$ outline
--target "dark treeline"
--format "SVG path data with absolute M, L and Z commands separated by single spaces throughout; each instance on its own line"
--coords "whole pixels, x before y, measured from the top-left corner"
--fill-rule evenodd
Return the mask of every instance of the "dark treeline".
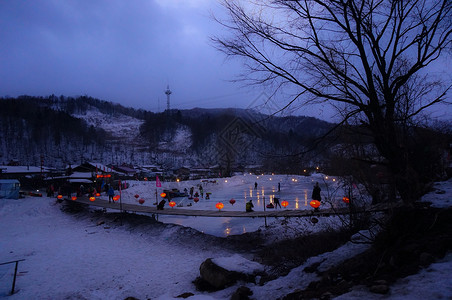
M 94 98 L 89 96 L 67 97 L 62 95 L 58 97 L 54 95 L 44 97 L 40 96 L 33 96 L 23 95 L 16 98 L 10 97 L 0 97 L 1 105 L 8 105 L 7 103 L 15 102 L 17 106 L 21 104 L 30 105 L 32 109 L 36 107 L 48 107 L 54 110 L 59 110 L 67 112 L 69 114 L 82 114 L 94 107 L 103 113 L 112 115 L 121 114 L 133 117 L 139 119 L 145 119 L 154 114 L 153 113 L 140 109 L 136 109 L 128 107 L 125 107 L 119 104 Z
M 47 164 L 62 165 L 95 159 L 118 163 L 134 163 L 138 156 L 140 163 L 158 163 L 147 160 L 151 158 L 164 159 L 164 164 L 174 164 L 174 155 L 182 155 L 176 159 L 179 163 L 210 164 L 217 164 L 219 159 L 215 152 L 227 149 L 228 164 L 265 164 L 274 168 L 278 166 L 298 166 L 299 159 L 290 156 L 304 151 L 314 144 L 316 139 L 331 128 L 331 124 L 314 118 L 304 117 L 271 117 L 243 109 L 206 109 L 174 110 L 156 113 L 124 107 L 121 105 L 87 96 L 70 97 L 50 95 L 45 97 L 25 96 L 0 98 L 0 127 L 0 159 L 4 164 L 13 158 L 27 164 L 38 164 L 43 156 Z M 125 115 L 144 121 L 136 137 L 140 139 L 139 150 L 125 140 L 118 140 L 111 136 L 101 128 L 88 125 L 83 118 L 85 114 L 97 109 L 101 114 L 114 116 Z M 182 129 L 189 133 L 189 149 L 181 153 L 175 154 L 174 149 L 179 148 L 174 139 L 176 134 Z M 167 142 L 167 147 L 163 150 L 159 145 L 163 142 Z
M 1 98 L 0 121 L 3 135 L 14 134 L 15 138 L 20 139 L 24 138 L 36 141 L 50 138 L 56 145 L 60 144 L 61 140 L 63 136 L 69 139 L 73 139 L 77 141 L 81 141 L 86 145 L 94 142 L 102 144 L 105 140 L 106 134 L 104 130 L 87 125 L 84 120 L 72 117 L 68 111 L 59 107 L 52 106 L 59 101 L 51 98 L 45 98 L 24 96 L 17 98 Z
M 83 112 L 90 108 L 87 102 L 94 100 L 86 97 L 82 100 L 52 96 L 46 97 L 21 96 L 16 98 L 5 97 L 0 99 L 0 163 L 7 163 L 11 160 L 18 160 L 21 164 L 38 165 L 44 160 L 47 165 L 61 167 L 74 162 L 77 156 L 77 162 L 84 158 L 90 158 L 103 150 L 108 136 L 103 129 L 88 125 L 83 119 L 73 117 L 70 112 Z
M 149 116 L 141 128 L 141 134 L 153 143 L 157 143 L 164 139 L 165 135 L 171 135 L 175 134 L 178 128 L 185 127 L 189 129 L 192 135 L 192 150 L 199 151 L 206 146 L 206 143 L 211 142 L 232 128 L 239 130 L 242 135 L 247 135 L 247 137 L 256 139 L 262 144 L 273 149 L 283 149 L 287 152 L 292 152 L 295 148 L 306 147 L 317 138 L 332 128 L 332 124 L 314 118 L 301 116 L 279 117 L 271 117 L 257 113 L 243 110 L 194 109 L 182 111 L 178 110 L 167 111 Z
M 39 164 L 42 158 L 49 165 L 63 166 L 72 163 L 80 163 L 86 160 L 98 160 L 107 163 L 162 163 L 168 166 L 182 164 L 206 165 L 222 163 L 220 155 L 226 155 L 229 165 L 264 164 L 273 169 L 280 168 L 299 168 L 300 158 L 292 156 L 304 151 L 314 144 L 316 138 L 330 129 L 332 125 L 314 118 L 302 117 L 271 117 L 243 109 L 206 109 L 174 110 L 156 113 L 124 107 L 121 105 L 87 96 L 70 97 L 50 95 L 45 97 L 25 96 L 0 98 L 0 127 L 0 161 L 5 163 L 14 158 L 24 164 Z M 135 134 L 139 141 L 138 147 L 130 141 L 119 140 L 100 128 L 88 125 L 83 118 L 85 114 L 97 109 L 100 114 L 115 116 L 126 115 L 143 121 L 140 131 Z M 188 149 L 183 152 L 178 151 L 180 141 L 175 141 L 175 136 L 182 129 L 188 133 L 189 140 L 181 142 L 189 144 Z M 162 141 L 167 144 L 166 148 L 160 148 Z M 228 150 L 218 156 L 216 151 Z

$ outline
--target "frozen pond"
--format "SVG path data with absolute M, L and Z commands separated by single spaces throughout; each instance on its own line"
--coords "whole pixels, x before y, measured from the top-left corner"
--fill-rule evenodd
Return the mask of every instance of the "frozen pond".
M 216 210 L 215 204 L 221 201 L 224 205 L 223 210 L 231 211 L 238 210 L 245 211 L 245 202 L 252 200 L 255 211 L 270 210 L 266 207 L 276 196 L 281 201 L 285 200 L 289 203 L 286 209 L 313 209 L 309 206 L 313 185 L 318 181 L 322 189 L 322 196 L 326 195 L 328 191 L 335 188 L 337 179 L 328 177 L 322 174 L 316 174 L 312 176 L 270 175 L 259 176 L 246 174 L 238 175 L 228 178 L 210 179 L 207 181 L 195 180 L 176 182 L 162 182 L 162 188 L 157 188 L 154 182 L 143 182 L 133 181 L 129 182 L 130 188 L 122 191 L 122 202 L 127 203 L 135 203 L 139 200 L 133 196 L 138 195 L 146 201 L 143 205 L 154 205 L 156 198 L 155 194 L 159 195 L 163 189 L 177 189 L 181 191 L 194 187 L 194 191 L 200 194 L 199 187 L 203 187 L 204 197 L 199 196 L 199 201 L 195 202 L 187 197 L 173 198 L 178 206 L 171 208 L 166 204 L 165 209 L 187 209 Z M 217 236 L 235 235 L 254 231 L 265 224 L 264 218 L 196 217 L 172 216 L 159 215 L 159 221 L 191 227 L 205 233 Z M 267 218 L 267 223 L 273 222 L 274 218 Z M 206 199 L 206 193 L 211 193 L 209 199 Z M 235 200 L 234 204 L 229 203 L 231 199 Z M 281 188 L 278 190 L 278 183 Z

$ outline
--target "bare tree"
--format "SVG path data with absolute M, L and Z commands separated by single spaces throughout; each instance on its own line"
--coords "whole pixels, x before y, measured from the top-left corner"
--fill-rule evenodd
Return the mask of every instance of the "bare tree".
M 435 80 L 432 75 L 427 73 L 428 68 L 451 48 L 452 24 L 452 0 L 315 0 L 293 1 L 274 0 L 253 2 L 229 1 L 222 2 L 230 17 L 225 21 L 219 20 L 233 35 L 213 38 L 216 47 L 228 55 L 244 58 L 249 71 L 242 78 L 258 84 L 271 83 L 278 88 L 288 87 L 295 92 L 287 107 L 297 101 L 307 104 L 323 102 L 333 105 L 341 112 L 342 122 L 351 122 L 365 126 L 372 136 L 374 144 L 390 169 L 398 191 L 403 200 L 409 203 L 419 198 L 423 192 L 418 172 L 409 157 L 411 149 L 407 146 L 411 122 L 429 107 L 444 102 L 451 86 L 450 78 L 442 81 Z

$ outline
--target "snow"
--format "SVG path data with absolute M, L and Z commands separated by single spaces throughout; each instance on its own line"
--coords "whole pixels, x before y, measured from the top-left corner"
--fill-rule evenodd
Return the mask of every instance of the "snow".
M 452 268 L 452 253 L 450 253 L 441 260 L 420 271 L 418 274 L 412 275 L 401 279 L 391 286 L 391 292 L 390 299 L 399 300 L 411 299 L 415 300 L 436 299 L 452 299 L 452 276 L 451 272 Z M 353 291 L 335 298 L 339 300 L 362 299 L 376 300 L 381 299 L 388 299 L 388 296 L 369 294 L 368 289 L 362 286 L 358 286 Z
M 252 289 L 254 299 L 276 299 L 296 290 L 305 288 L 314 280 L 318 279 L 316 273 L 307 273 L 302 270 L 314 263 L 320 263 L 318 270 L 324 270 L 350 257 L 367 249 L 368 245 L 350 242 L 331 252 L 310 258 L 302 265 L 294 269 L 287 275 L 268 282 L 262 286 L 241 282 L 224 290 L 211 293 L 197 291 L 192 282 L 199 274 L 199 267 L 208 257 L 227 269 L 251 272 L 267 268 L 253 260 L 249 253 L 240 253 L 220 242 L 222 238 L 203 234 L 191 228 L 153 222 L 120 225 L 118 221 L 95 212 L 74 214 L 62 212 L 61 205 L 52 198 L 40 197 L 28 197 L 18 200 L 0 199 L 0 263 L 20 259 L 26 259 L 19 263 L 15 292 L 8 299 L 122 299 L 131 296 L 141 299 L 173 299 L 186 291 L 196 295 L 188 299 L 229 299 L 238 286 L 245 285 Z M 336 299 L 452 299 L 452 252 L 443 259 L 431 265 L 417 274 L 399 280 L 391 288 L 391 295 L 382 296 L 370 293 L 366 287 L 358 287 Z M 247 198 L 251 197 L 249 187 L 254 184 L 255 177 L 237 176 L 209 187 L 215 198 L 211 202 L 204 200 L 198 203 L 200 207 L 208 208 L 220 199 L 225 200 L 247 190 Z M 297 192 L 303 195 L 304 189 L 320 178 L 300 178 L 299 184 L 292 183 L 292 176 L 260 177 L 259 187 L 263 187 L 265 196 L 270 197 L 267 189 L 276 182 L 283 182 L 281 192 L 295 208 Z M 432 192 L 424 197 L 424 201 L 432 201 L 434 206 L 449 206 L 452 195 L 452 179 L 446 182 L 436 183 Z M 140 192 L 148 200 L 145 204 L 152 202 L 155 188 L 151 188 L 153 183 L 131 182 L 131 189 L 123 191 L 123 201 L 135 202 L 135 197 L 128 197 L 128 193 Z M 6 297 L 11 289 L 14 264 L 0 266 L 0 297 Z M 314 226 L 307 220 L 300 224 L 302 233 L 322 230 L 321 224 L 335 223 L 334 219 L 323 218 Z M 263 228 L 261 220 L 260 229 L 275 240 L 282 234 L 283 228 L 281 224 Z M 201 223 L 205 228 L 218 221 L 216 218 L 191 218 L 191 223 Z M 227 209 L 240 209 L 244 206 L 243 193 L 234 206 L 228 204 Z M 196 182 L 164 183 L 164 185 L 183 187 Z M 305 209 L 303 196 L 299 196 L 299 209 Z M 186 206 L 174 209 L 191 209 Z M 261 204 L 255 209 L 263 209 Z
M 113 136 L 119 139 L 132 140 L 136 138 L 137 132 L 139 132 L 140 127 L 145 121 L 121 114 L 116 114 L 110 115 L 100 112 L 100 110 L 94 107 L 92 107 L 83 114 L 73 114 L 73 117 L 80 118 L 86 121 L 88 125 L 101 128 Z
M 165 209 L 193 209 L 210 210 L 215 209 L 216 203 L 221 202 L 225 205 L 222 211 L 245 211 L 245 203 L 252 199 L 255 211 L 264 210 L 264 205 L 273 202 L 273 197 L 279 197 L 280 201 L 287 200 L 289 204 L 287 209 L 312 209 L 309 205 L 309 200 L 314 182 L 319 181 L 322 188 L 322 196 L 327 198 L 326 191 L 337 189 L 338 184 L 334 177 L 328 177 L 322 174 L 316 174 L 312 176 L 284 175 L 255 175 L 245 174 L 226 178 L 211 179 L 207 182 L 200 180 L 193 180 L 177 182 L 162 182 L 162 188 L 156 189 L 155 181 L 128 181 L 130 187 L 121 193 L 121 199 L 122 203 L 138 204 L 139 199 L 145 199 L 143 206 L 153 206 L 156 201 L 156 190 L 158 196 L 165 189 L 171 189 L 175 188 L 181 191 L 194 187 L 194 191 L 200 193 L 198 186 L 203 185 L 204 197 L 207 192 L 211 193 L 210 199 L 200 197 L 197 203 L 187 197 L 173 198 L 178 207 L 170 208 L 166 204 Z M 158 221 L 192 227 L 202 232 L 217 236 L 226 236 L 255 231 L 264 224 L 264 219 L 260 218 L 253 219 L 245 218 L 216 218 L 202 217 L 160 216 Z M 340 224 L 340 219 L 331 217 L 329 223 L 319 222 L 317 228 Z M 334 205 L 339 206 L 346 205 L 341 201 L 343 194 L 337 194 Z M 279 220 L 268 218 L 266 225 L 279 224 Z M 228 201 L 233 198 L 237 201 L 233 205 Z M 254 182 L 258 182 L 258 189 L 254 188 Z M 278 193 L 278 182 L 281 188 Z M 137 194 L 140 198 L 134 198 Z M 305 222 L 301 219 L 300 223 Z
M 246 274 L 251 274 L 264 271 L 264 266 L 258 263 L 250 261 L 238 254 L 235 254 L 229 257 L 222 257 L 216 258 L 212 260 L 215 264 L 228 270 L 233 271 L 240 272 Z

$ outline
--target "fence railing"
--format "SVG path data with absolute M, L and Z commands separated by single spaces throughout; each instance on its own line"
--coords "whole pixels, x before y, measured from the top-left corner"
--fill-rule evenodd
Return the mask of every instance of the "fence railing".
M 24 261 L 26 259 L 18 259 L 20 260 L 16 260 L 7 262 L 0 263 L 0 265 L 3 265 L 15 263 L 15 267 L 13 280 L 12 284 L 11 295 L 14 294 L 16 278 L 17 276 L 18 264 L 20 261 Z

